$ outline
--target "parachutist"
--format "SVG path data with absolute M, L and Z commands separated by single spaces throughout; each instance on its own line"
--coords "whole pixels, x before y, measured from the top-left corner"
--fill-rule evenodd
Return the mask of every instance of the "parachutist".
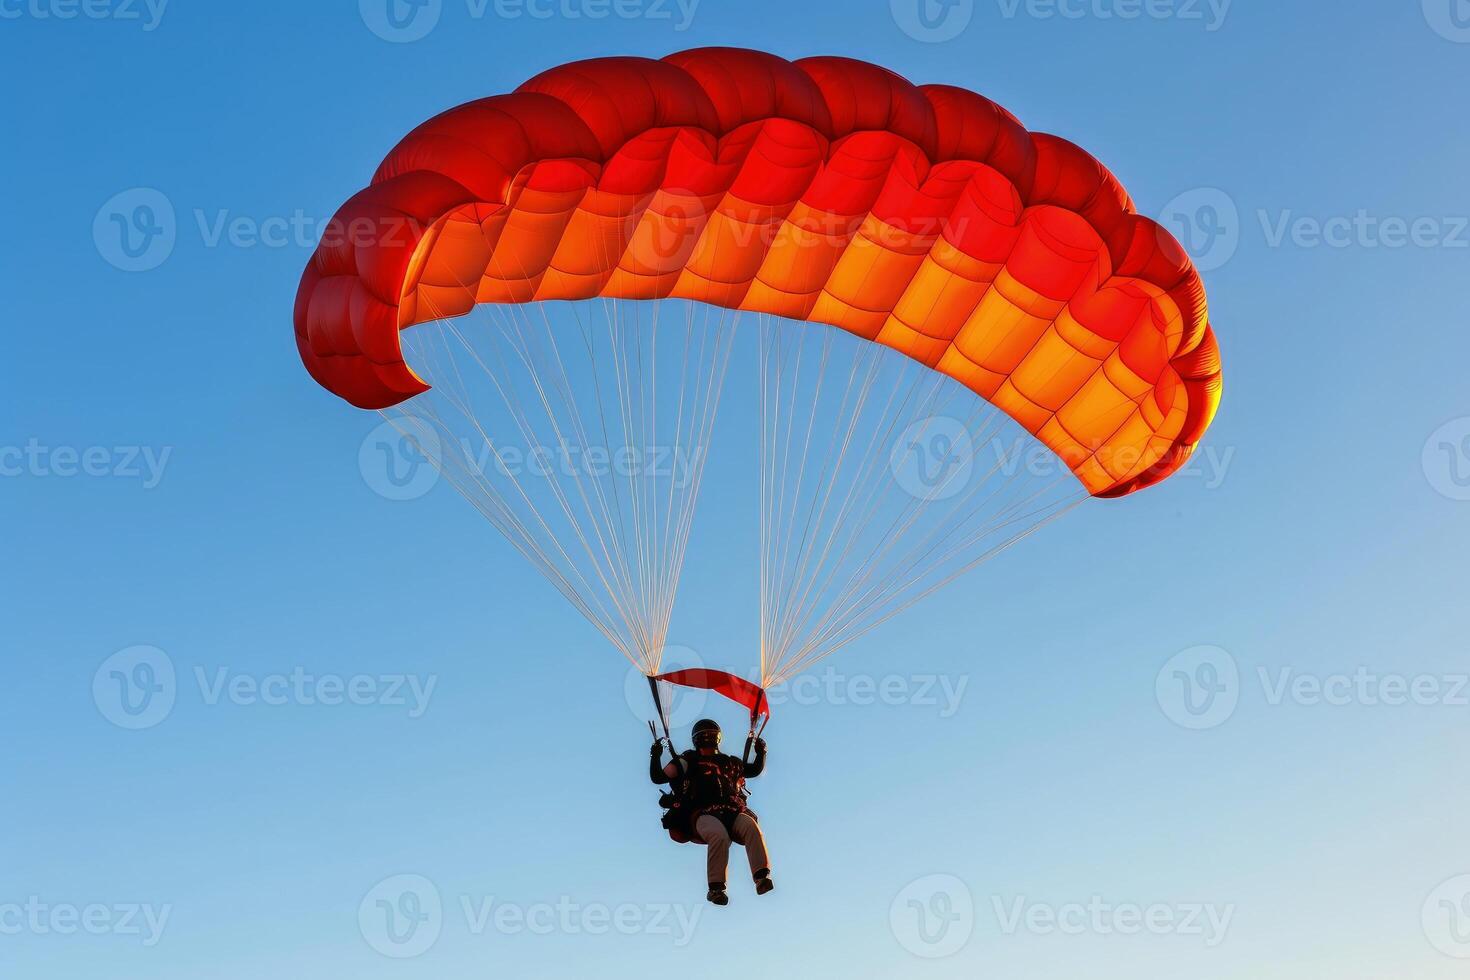
M 828 55 L 791 61 L 759 51 L 709 46 L 660 58 L 604 57 L 553 67 L 517 89 L 440 113 L 404 137 L 328 224 L 349 242 L 323 238 L 302 274 L 293 316 L 298 353 L 312 377 L 353 406 L 393 412 L 360 447 L 359 468 L 381 497 L 410 500 L 443 476 L 629 661 L 647 674 L 667 742 L 659 682 L 712 690 L 751 710 L 751 731 L 742 759 L 721 754 L 714 722 L 695 725 L 695 751 L 650 759 L 671 839 L 708 844 L 709 900 L 722 905 L 730 840 L 745 845 L 760 895 L 773 890 L 759 824 L 745 806 L 745 781 L 763 771 L 767 686 L 808 690 L 798 674 L 1090 499 L 1122 497 L 1161 482 L 1190 462 L 1219 406 L 1224 375 L 1202 278 L 1184 244 L 1138 209 L 1116 176 L 1077 144 L 1027 128 L 984 95 L 948 85 L 916 85 L 880 66 Z M 702 667 L 659 673 L 725 382 L 740 313 L 758 314 L 759 450 L 760 684 Z M 1214 191 L 1191 200 L 1186 230 L 1209 241 L 1231 229 Z M 891 687 L 827 674 L 827 701 L 889 699 Z M 138 210 L 127 232 L 153 232 L 158 221 Z
M 707 900 L 718 905 L 728 904 L 725 883 L 731 839 L 745 847 L 757 894 L 765 894 L 773 890 L 765 842 L 755 814 L 746 805 L 745 779 L 758 777 L 765 769 L 766 745 L 762 738 L 752 737 L 754 758 L 749 761 L 718 752 L 722 735 L 719 725 L 709 718 L 695 722 L 691 734 L 695 748 L 675 756 L 667 765 L 662 764 L 663 740 L 656 740 L 651 747 L 650 778 L 656 784 L 673 784 L 674 793 L 670 794 L 670 816 L 677 814 L 678 827 L 666 825 L 675 838 L 701 842 L 707 846 Z

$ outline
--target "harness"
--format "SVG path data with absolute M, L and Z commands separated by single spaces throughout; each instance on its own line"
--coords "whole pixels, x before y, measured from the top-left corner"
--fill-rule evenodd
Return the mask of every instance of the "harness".
M 680 774 L 674 778 L 672 791 L 661 794 L 659 803 L 664 809 L 660 823 L 676 843 L 705 843 L 695 831 L 694 824 L 701 815 L 717 817 L 730 831 L 733 819 L 743 813 L 758 821 L 758 816 L 745 805 L 748 795 L 744 775 L 744 763 L 741 759 L 726 755 L 702 756 L 694 749 L 675 756 L 673 762 Z
M 745 783 L 744 763 L 741 759 L 719 753 L 707 757 L 692 749 L 682 754 L 682 769 L 686 774 L 683 779 L 682 794 L 694 810 L 717 815 L 725 811 L 742 812 L 748 795 Z

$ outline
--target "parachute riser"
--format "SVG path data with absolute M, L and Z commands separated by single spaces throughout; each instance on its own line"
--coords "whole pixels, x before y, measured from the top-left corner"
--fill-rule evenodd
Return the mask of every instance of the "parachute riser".
M 651 694 L 655 707 L 657 716 L 663 730 L 663 739 L 668 745 L 671 755 L 677 755 L 669 728 L 669 716 L 663 705 L 657 681 L 652 675 L 647 677 Z M 651 720 L 648 725 L 655 738 L 658 738 L 654 724 Z
M 764 720 L 760 720 L 762 709 L 766 702 L 766 696 L 763 687 L 750 714 L 750 723 L 741 763 L 748 765 L 755 740 L 761 737 L 765 727 L 769 723 L 770 717 L 768 709 L 765 714 Z M 759 728 L 756 727 L 759 720 Z

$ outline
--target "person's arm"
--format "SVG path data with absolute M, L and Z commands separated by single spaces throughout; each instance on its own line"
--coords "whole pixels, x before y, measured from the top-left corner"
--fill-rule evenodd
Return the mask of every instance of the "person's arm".
M 671 776 L 662 762 L 662 742 L 656 740 L 651 747 L 649 776 L 652 782 L 656 784 L 665 784 L 671 782 Z
M 766 744 L 762 738 L 755 738 L 753 744 L 755 752 L 754 759 L 745 763 L 744 773 L 747 778 L 753 778 L 759 776 L 763 772 L 766 761 Z
M 681 773 L 679 757 L 675 754 L 667 765 L 662 765 L 662 746 L 661 742 L 656 741 L 651 748 L 650 761 L 650 780 L 656 784 L 663 784 L 672 783 Z

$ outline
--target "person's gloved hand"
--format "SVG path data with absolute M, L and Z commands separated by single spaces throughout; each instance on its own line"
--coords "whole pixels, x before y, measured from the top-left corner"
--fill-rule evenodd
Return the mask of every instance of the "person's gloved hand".
M 763 738 L 757 737 L 754 740 L 754 747 L 757 752 L 763 754 L 766 752 L 766 744 Z
M 650 752 L 651 756 L 655 758 L 661 756 L 663 746 L 661 740 L 656 739 L 652 744 Z

